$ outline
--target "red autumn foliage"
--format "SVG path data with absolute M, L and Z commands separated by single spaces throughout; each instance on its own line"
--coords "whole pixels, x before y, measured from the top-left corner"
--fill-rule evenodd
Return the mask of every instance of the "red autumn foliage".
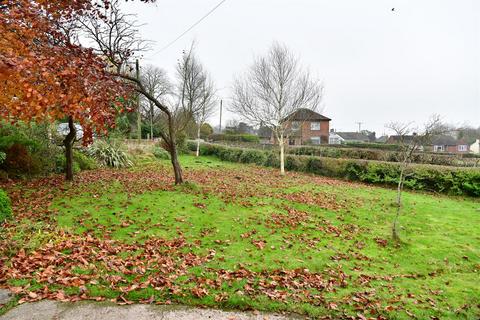
M 105 18 L 99 15 L 99 8 L 110 5 L 108 0 L 100 1 L 82 0 L 74 1 L 52 0 L 5 0 L 0 3 L 0 90 L 0 116 L 13 122 L 20 120 L 27 121 L 51 121 L 71 116 L 84 127 L 84 142 L 91 140 L 93 132 L 105 132 L 109 127 L 113 127 L 115 116 L 120 107 L 119 97 L 127 97 L 130 89 L 123 81 L 110 74 L 105 60 L 90 49 L 81 46 L 75 40 L 77 24 L 77 19 L 88 16 L 94 16 L 99 19 Z

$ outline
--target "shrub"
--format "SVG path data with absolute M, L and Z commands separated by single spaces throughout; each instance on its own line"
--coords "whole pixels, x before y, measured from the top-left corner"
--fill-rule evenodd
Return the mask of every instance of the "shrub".
M 2 168 L 10 174 L 16 175 L 18 176 L 24 174 L 31 174 L 35 172 L 34 162 L 26 146 L 18 143 L 14 143 L 5 150 L 6 155 L 5 159 L 2 164 Z
M 0 151 L 0 164 L 1 164 L 5 161 L 6 157 L 6 153 L 2 151 Z
M 243 150 L 240 155 L 240 159 L 239 157 L 240 162 L 245 163 L 254 163 L 259 165 L 263 165 L 265 162 L 267 158 L 265 152 L 258 150 Z
M 164 149 L 158 146 L 155 146 L 152 152 L 154 156 L 158 159 L 164 159 L 166 160 L 170 159 L 170 154 Z
M 269 167 L 273 167 L 277 168 L 280 167 L 280 158 L 278 152 L 272 151 L 266 153 L 266 160 L 264 164 L 265 165 Z
M 87 149 L 87 153 L 98 161 L 102 166 L 106 166 L 116 168 L 129 167 L 133 165 L 127 154 L 125 147 L 119 142 L 115 141 L 108 141 L 98 140 Z
M 84 170 L 93 170 L 98 168 L 98 164 L 95 159 L 78 150 L 73 150 L 73 168 L 74 174 Z M 55 172 L 60 173 L 64 173 L 66 166 L 66 159 L 64 153 L 60 153 L 55 156 Z
M 0 190 L 0 223 L 7 219 L 11 218 L 12 214 L 12 212 L 10 200 L 6 192 L 1 189 Z
M 247 134 L 213 134 L 208 137 L 209 140 L 214 141 L 221 141 L 240 142 L 248 142 L 259 143 L 259 137 L 255 135 Z
M 74 162 L 75 163 L 79 166 L 80 170 L 94 170 L 98 168 L 98 165 L 95 159 L 80 151 L 74 150 L 73 156 Z
M 322 157 L 286 155 L 286 170 L 302 171 L 315 174 L 369 183 L 396 186 L 399 177 L 400 163 L 395 163 L 350 159 L 339 159 Z M 464 195 L 480 197 L 480 170 L 467 168 L 456 168 L 441 166 L 412 164 L 409 168 L 405 182 L 405 187 L 416 190 L 432 191 L 458 195 Z M 279 168 L 279 156 L 277 152 L 257 150 L 233 148 L 211 144 L 201 144 L 201 154 L 214 155 L 225 161 L 254 163 Z
M 300 161 L 302 160 L 298 157 L 287 155 L 285 158 L 285 169 L 291 171 L 306 171 L 305 161 Z

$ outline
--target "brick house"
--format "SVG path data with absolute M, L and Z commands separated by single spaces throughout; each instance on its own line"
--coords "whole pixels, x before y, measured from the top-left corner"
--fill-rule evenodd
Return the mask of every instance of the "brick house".
M 309 109 L 301 108 L 287 117 L 286 121 L 288 140 L 288 145 L 321 144 L 328 144 L 329 140 L 329 127 L 331 119 Z
M 441 135 L 439 136 L 435 136 L 432 140 L 431 146 L 433 152 L 459 153 L 470 153 L 470 145 L 466 142 L 462 140 L 457 140 L 451 136 L 445 135 Z

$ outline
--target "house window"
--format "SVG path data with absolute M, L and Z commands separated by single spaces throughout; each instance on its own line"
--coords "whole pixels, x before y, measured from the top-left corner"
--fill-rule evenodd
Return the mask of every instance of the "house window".
M 458 145 L 458 150 L 459 152 L 463 152 L 467 151 L 467 145 Z
M 296 121 L 292 121 L 291 124 L 291 129 L 292 131 L 296 131 L 300 129 L 300 122 Z
M 312 144 L 317 145 L 319 145 L 321 142 L 321 138 L 319 137 L 311 137 L 310 139 Z
M 444 146 L 442 145 L 435 145 L 434 148 L 434 152 L 441 152 L 445 151 Z
M 320 122 L 311 122 L 311 130 L 320 130 Z
M 329 140 L 329 144 L 341 144 L 341 142 L 339 138 L 337 137 L 330 137 Z

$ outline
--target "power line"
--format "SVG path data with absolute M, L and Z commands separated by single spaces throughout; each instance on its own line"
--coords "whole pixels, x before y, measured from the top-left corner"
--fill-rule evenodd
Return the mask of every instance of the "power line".
M 158 51 L 153 54 L 158 54 L 169 48 L 171 46 L 185 35 L 199 24 L 205 19 L 209 16 L 224 3 L 228 0 L 222 0 L 214 7 L 207 13 L 198 20 L 191 26 L 176 38 Z

